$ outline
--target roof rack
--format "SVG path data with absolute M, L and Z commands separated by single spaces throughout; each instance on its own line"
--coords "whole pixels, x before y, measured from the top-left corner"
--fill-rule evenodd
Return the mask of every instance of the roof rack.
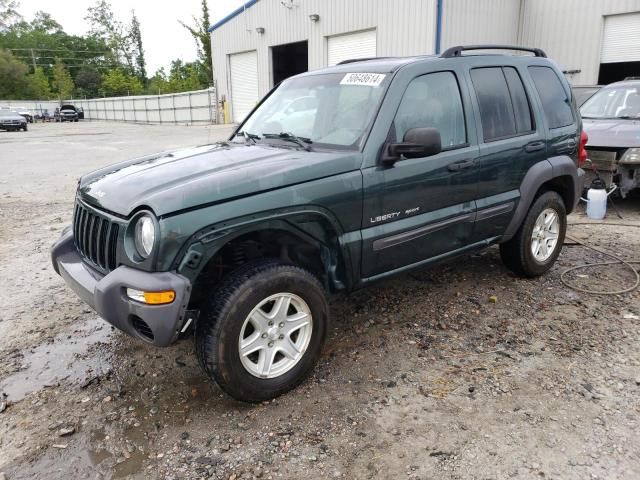
M 367 58 L 357 58 L 344 60 L 336 64 L 337 65 L 341 65 L 365 61 L 376 60 L 380 60 L 394 58 L 392 57 L 369 57 Z
M 471 45 L 467 46 L 455 46 L 448 49 L 439 56 L 443 58 L 461 57 L 463 51 L 474 50 L 509 50 L 524 51 L 532 53 L 537 57 L 547 57 L 546 53 L 542 50 L 538 48 L 533 48 L 510 45 Z

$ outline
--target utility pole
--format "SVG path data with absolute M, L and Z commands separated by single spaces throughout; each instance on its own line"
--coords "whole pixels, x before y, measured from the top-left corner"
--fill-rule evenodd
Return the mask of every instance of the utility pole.
M 32 49 L 31 47 L 31 53 L 33 65 L 34 72 L 35 74 L 36 68 L 36 60 L 33 47 Z

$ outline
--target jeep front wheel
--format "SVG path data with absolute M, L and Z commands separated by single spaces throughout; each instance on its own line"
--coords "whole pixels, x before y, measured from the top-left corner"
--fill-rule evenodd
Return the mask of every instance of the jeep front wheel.
M 539 196 L 531 206 L 521 226 L 513 238 L 500 245 L 500 252 L 503 263 L 518 275 L 529 277 L 540 276 L 550 269 L 559 255 L 565 238 L 567 224 L 565 204 L 559 194 L 552 191 L 548 191 Z
M 210 302 L 203 310 L 196 329 L 196 351 L 201 365 L 209 377 L 218 383 L 225 392 L 238 400 L 256 402 L 271 399 L 288 391 L 300 384 L 307 376 L 319 357 L 327 333 L 328 307 L 322 285 L 312 274 L 301 268 L 276 261 L 260 261 L 243 267 L 227 276 L 212 295 Z

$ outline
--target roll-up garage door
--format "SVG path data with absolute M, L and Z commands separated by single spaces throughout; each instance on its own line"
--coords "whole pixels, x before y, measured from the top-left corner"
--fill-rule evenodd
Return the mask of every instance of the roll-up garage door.
M 257 54 L 255 50 L 248 52 L 240 53 L 230 55 L 230 80 L 232 111 L 232 116 L 235 123 L 241 122 L 249 113 L 258 101 L 258 84 L 257 61 Z
M 601 63 L 635 62 L 640 61 L 640 13 L 632 13 L 609 16 L 605 17 Z
M 360 32 L 353 33 L 334 36 L 328 38 L 328 66 L 332 66 L 349 59 L 376 57 L 377 53 L 376 42 L 376 30 L 369 30 Z

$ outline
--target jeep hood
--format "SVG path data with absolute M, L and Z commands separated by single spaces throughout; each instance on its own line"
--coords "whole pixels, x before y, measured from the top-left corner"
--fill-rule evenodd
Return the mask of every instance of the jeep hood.
M 610 147 L 617 148 L 640 147 L 640 121 L 633 120 L 615 119 L 605 119 L 601 120 L 591 119 L 583 119 L 583 127 L 589 138 L 587 145 L 589 147 Z
M 266 145 L 216 144 L 165 152 L 115 164 L 84 176 L 79 181 L 79 194 L 82 200 L 101 209 L 126 217 L 134 210 L 142 206 L 149 207 L 159 216 L 203 205 L 216 203 L 359 169 L 362 156 L 355 152 L 308 152 L 285 147 L 281 148 Z

